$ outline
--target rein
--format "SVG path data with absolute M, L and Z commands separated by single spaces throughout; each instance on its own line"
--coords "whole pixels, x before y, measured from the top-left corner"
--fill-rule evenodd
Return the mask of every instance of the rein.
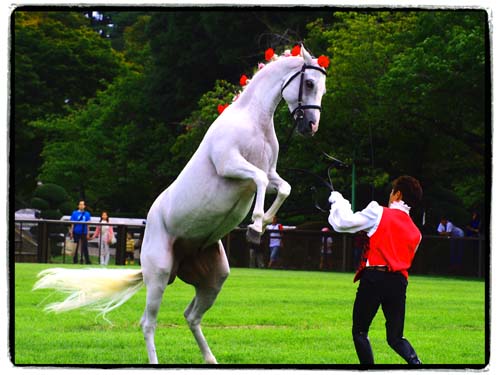
M 299 168 L 284 168 L 285 170 L 293 172 L 298 172 L 309 175 L 313 177 L 325 187 L 331 191 L 335 191 L 331 177 L 331 171 L 333 168 L 342 169 L 346 169 L 350 167 L 349 165 L 337 159 L 323 151 L 322 152 L 323 156 L 330 161 L 330 165 L 328 166 L 327 173 L 328 180 L 321 176 L 315 173 L 305 169 Z M 318 192 L 316 186 L 312 185 L 310 188 L 315 208 L 324 213 L 330 212 L 329 210 L 324 208 L 319 205 L 317 197 Z

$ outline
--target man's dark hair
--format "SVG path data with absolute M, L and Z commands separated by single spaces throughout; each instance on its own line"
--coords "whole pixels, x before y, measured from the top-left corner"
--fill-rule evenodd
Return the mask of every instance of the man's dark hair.
M 400 191 L 403 195 L 402 199 L 408 206 L 412 207 L 416 207 L 420 202 L 422 198 L 423 192 L 419 181 L 413 177 L 409 176 L 401 176 L 392 181 L 392 187 L 394 192 Z

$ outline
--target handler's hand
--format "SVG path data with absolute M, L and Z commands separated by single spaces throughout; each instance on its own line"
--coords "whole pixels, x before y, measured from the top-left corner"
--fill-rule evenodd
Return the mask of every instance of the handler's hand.
M 329 198 L 329 202 L 333 204 L 340 199 L 343 199 L 343 197 L 339 192 L 335 191 L 333 191 L 330 196 Z

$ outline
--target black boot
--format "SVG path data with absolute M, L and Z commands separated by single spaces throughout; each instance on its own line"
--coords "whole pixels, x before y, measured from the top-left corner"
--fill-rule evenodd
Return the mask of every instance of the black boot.
M 393 350 L 395 350 L 402 358 L 406 360 L 408 364 L 416 365 L 420 365 L 421 363 L 414 349 L 408 341 L 403 337 L 396 340 L 389 342 L 389 344 Z

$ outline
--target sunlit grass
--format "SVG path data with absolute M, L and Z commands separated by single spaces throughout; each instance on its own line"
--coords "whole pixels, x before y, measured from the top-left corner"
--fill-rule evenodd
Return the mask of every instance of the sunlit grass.
M 357 285 L 352 283 L 353 274 L 247 269 L 233 269 L 215 304 L 206 314 L 202 324 L 207 339 L 220 364 L 242 364 L 353 365 L 358 363 L 351 337 L 351 311 Z M 16 264 L 15 272 L 14 351 L 16 364 L 147 364 L 147 356 L 139 323 L 145 305 L 145 288 L 125 304 L 107 315 L 111 325 L 91 312 L 76 311 L 58 314 L 43 313 L 43 305 L 60 297 L 46 290 L 31 291 L 38 272 L 50 266 L 37 264 Z M 408 289 L 405 334 L 425 364 L 485 364 L 485 281 L 434 277 L 411 276 Z M 166 291 L 159 316 L 156 338 L 157 350 L 160 363 L 186 365 L 203 363 L 199 350 L 184 320 L 183 311 L 193 297 L 194 289 L 177 279 Z M 385 340 L 385 330 L 383 314 L 380 310 L 369 331 L 376 362 L 380 364 L 404 364 L 403 360 L 389 348 Z M 64 267 L 83 267 L 78 265 L 68 265 Z

